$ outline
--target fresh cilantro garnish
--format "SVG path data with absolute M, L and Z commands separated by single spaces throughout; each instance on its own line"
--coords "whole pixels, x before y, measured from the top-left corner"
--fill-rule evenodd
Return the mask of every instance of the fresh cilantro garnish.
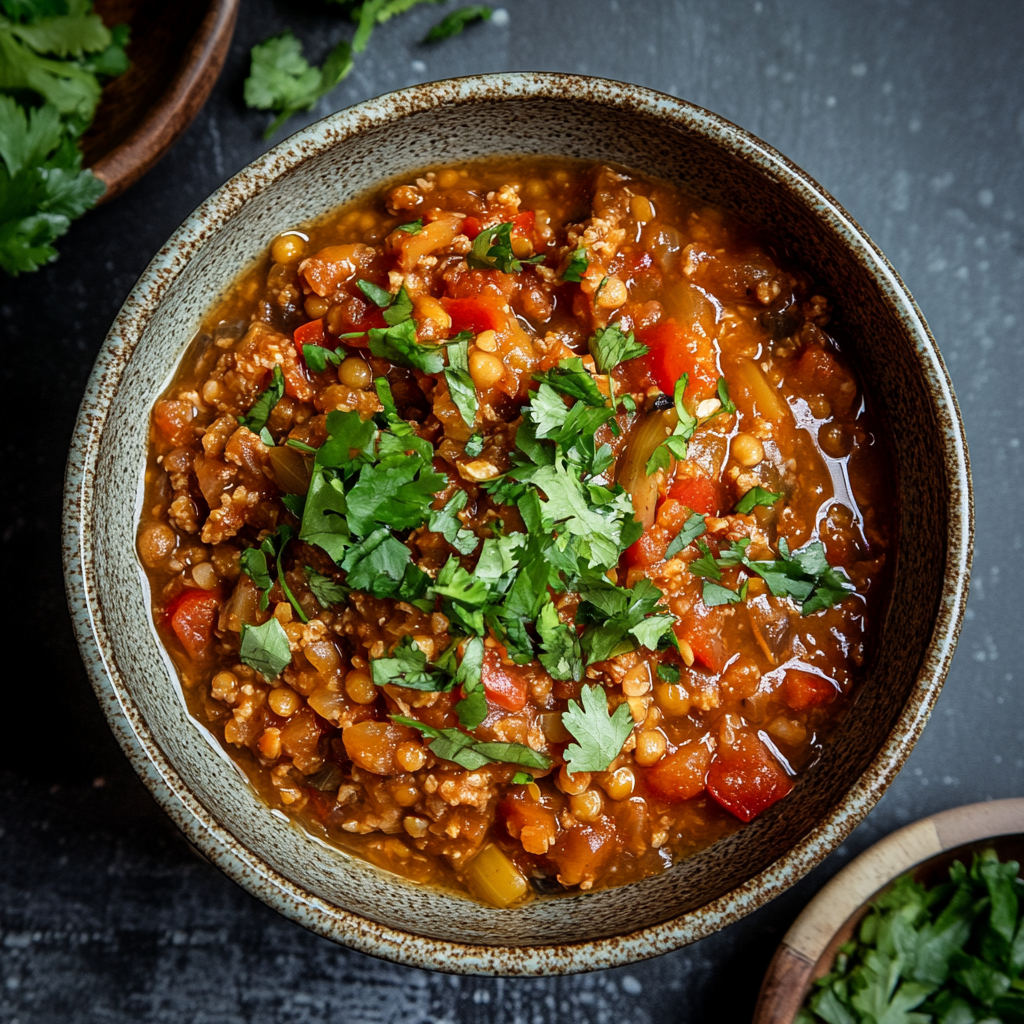
M 296 113 L 312 109 L 321 98 L 331 91 L 348 75 L 352 67 L 352 48 L 346 39 L 339 42 L 328 56 L 321 68 L 311 67 L 303 55 L 302 44 L 290 31 L 286 31 L 252 47 L 250 72 L 244 84 L 244 98 L 248 107 L 273 111 L 278 114 L 265 131 L 263 137 L 268 140 L 286 120 Z
M 731 414 L 736 412 L 737 408 L 730 398 L 729 394 L 728 385 L 724 377 L 719 377 L 717 383 L 717 392 L 721 406 L 720 413 Z
M 450 690 L 454 685 L 454 676 L 442 668 L 429 662 L 425 654 L 411 636 L 404 636 L 388 657 L 374 659 L 370 665 L 373 682 L 379 686 L 394 684 L 408 688 L 433 692 Z
M 697 546 L 701 553 L 698 558 L 689 563 L 689 570 L 693 575 L 707 579 L 719 580 L 723 577 L 716 558 L 705 542 L 697 540 Z
M 344 358 L 344 349 L 331 350 L 317 344 L 303 344 L 302 351 L 304 360 L 309 369 L 315 373 L 325 372 L 328 364 L 338 367 Z
M 554 680 L 578 680 L 582 678 L 583 663 L 579 639 L 575 629 L 561 622 L 554 604 L 549 599 L 542 608 L 537 623 L 537 629 L 541 640 L 542 650 L 538 659 Z
M 385 308 L 389 307 L 395 297 L 387 290 L 373 283 L 363 279 L 359 279 L 356 284 L 366 297 L 376 305 L 381 308 Z
M 69 229 L 70 223 L 94 205 L 104 191 L 104 184 L 83 166 L 78 140 L 90 125 L 103 88 L 99 78 L 121 75 L 129 66 L 124 48 L 128 40 L 127 25 L 106 28 L 88 0 L 79 0 L 74 4 L 8 0 L 2 5 L 9 18 L 0 17 L 0 90 L 13 95 L 0 95 L 0 266 L 10 275 L 32 271 L 58 258 L 53 243 Z
M 947 881 L 927 888 L 908 874 L 901 877 L 873 903 L 849 941 L 839 948 L 831 971 L 814 983 L 813 991 L 796 1019 L 799 1024 L 908 1024 L 990 1022 L 1018 1022 L 1024 1018 L 1024 902 L 1018 862 L 1001 862 L 992 848 L 973 854 L 970 870 L 957 860 L 949 869 Z
M 678 683 L 680 679 L 681 675 L 679 667 L 673 664 L 664 662 L 657 665 L 656 674 L 660 680 L 670 683 Z
M 567 709 L 562 715 L 562 724 L 577 742 L 566 747 L 564 754 L 567 770 L 572 773 L 604 771 L 619 754 L 626 739 L 633 729 L 633 721 L 628 704 L 620 704 L 612 715 L 608 710 L 607 693 L 600 685 L 586 685 L 581 688 L 580 703 L 570 700 Z
M 690 375 L 684 372 L 676 383 L 674 391 L 674 405 L 677 416 L 677 422 L 671 435 L 662 442 L 653 452 L 646 466 L 646 472 L 648 476 L 660 469 L 668 469 L 672 457 L 679 461 L 687 459 L 687 443 L 692 437 L 698 424 L 696 419 L 685 406 L 684 398 Z
M 585 247 L 581 246 L 571 253 L 565 272 L 562 274 L 563 280 L 573 283 L 580 283 L 589 266 L 589 260 Z
M 748 514 L 757 506 L 771 507 L 783 495 L 771 492 L 759 486 L 755 486 L 744 494 L 735 507 L 735 511 L 742 514 Z
M 260 610 L 266 610 L 269 605 L 269 593 L 275 581 L 279 584 L 287 599 L 302 622 L 308 622 L 308 617 L 298 602 L 286 581 L 283 568 L 283 556 L 286 546 L 295 535 L 293 528 L 286 524 L 281 524 L 276 532 L 266 537 L 258 548 L 249 548 L 242 552 L 239 559 L 240 568 L 250 577 L 263 592 L 259 604 Z M 268 565 L 268 558 L 275 560 L 276 566 L 276 576 L 272 577 Z
M 399 225 L 395 228 L 411 235 L 417 235 L 422 231 L 424 224 L 422 217 L 417 219 L 417 220 Z
M 596 309 L 598 299 L 602 291 L 609 281 L 609 277 L 606 275 L 601 280 L 595 290 L 593 302 Z
M 514 774 L 512 781 L 512 785 L 527 785 L 531 784 L 535 781 L 533 776 L 528 773 L 519 771 Z
M 490 19 L 492 12 L 491 8 L 484 5 L 474 4 L 453 11 L 432 27 L 422 41 L 425 44 L 435 43 L 459 34 L 470 24 Z
M 667 547 L 664 558 L 667 560 L 673 557 L 706 532 L 706 526 L 704 516 L 695 512 L 686 521 L 680 531 Z
M 416 322 L 411 319 L 406 319 L 385 329 L 375 328 L 368 331 L 370 351 L 373 355 L 404 367 L 418 369 L 427 374 L 440 374 L 444 367 L 443 351 L 445 346 L 417 342 L 416 333 Z
M 464 528 L 458 514 L 467 505 L 468 495 L 464 490 L 457 490 L 442 509 L 431 511 L 427 524 L 430 531 L 441 534 L 461 554 L 471 554 L 479 545 L 479 540 L 474 532 Z
M 737 591 L 710 580 L 705 580 L 702 592 L 702 600 L 707 607 L 715 607 L 720 605 L 740 603 L 746 599 L 749 580 L 745 580 Z
M 465 454 L 471 458 L 475 458 L 482 453 L 484 446 L 484 440 L 481 434 L 473 434 L 466 443 L 465 448 Z
M 449 365 L 443 369 L 451 398 L 467 426 L 471 428 L 475 425 L 479 407 L 476 387 L 469 372 L 468 355 L 468 338 L 448 345 L 448 355 Z
M 242 626 L 239 658 L 246 664 L 258 671 L 269 681 L 277 677 L 291 662 L 291 652 L 288 638 L 281 624 L 275 617 L 271 617 L 265 624 L 256 626 L 247 623 Z
M 322 608 L 326 609 L 334 605 L 340 604 L 346 600 L 350 588 L 335 582 L 331 577 L 324 575 L 307 565 L 304 570 L 310 590 L 313 595 Z
M 607 398 L 598 388 L 592 376 L 584 367 L 580 357 L 570 357 L 560 361 L 558 366 L 542 373 L 534 374 L 534 380 L 547 384 L 556 391 L 572 398 L 581 400 L 592 406 L 601 407 L 606 404 Z
M 505 273 L 521 273 L 524 264 L 534 264 L 543 262 L 544 256 L 540 254 L 527 259 L 520 259 L 515 256 L 511 244 L 512 222 L 508 222 L 483 229 L 474 241 L 472 249 L 466 258 L 468 266 L 472 269 L 495 269 Z
M 239 423 L 255 433 L 260 434 L 265 427 L 271 413 L 284 394 L 285 384 L 283 372 L 280 366 L 275 364 L 270 385 L 258 395 L 248 413 L 237 417 Z
M 469 770 L 475 770 L 489 763 L 508 763 L 541 770 L 548 769 L 552 763 L 547 756 L 520 743 L 483 742 L 466 733 L 454 728 L 438 729 L 418 720 L 399 715 L 391 715 L 392 720 L 399 724 L 416 729 L 432 739 L 429 748 L 439 759 L 451 761 Z
M 586 626 L 581 639 L 581 647 L 589 663 L 606 660 L 610 657 L 644 646 L 652 650 L 675 644 L 675 636 L 672 627 L 676 619 L 660 603 L 663 592 L 647 578 L 642 578 L 631 588 L 618 587 L 602 577 L 581 581 L 579 589 L 581 599 L 577 612 L 577 622 Z
M 600 373 L 607 374 L 621 363 L 645 355 L 649 350 L 648 346 L 636 341 L 633 331 L 626 335 L 615 323 L 604 328 L 598 329 L 588 342 L 590 352 Z

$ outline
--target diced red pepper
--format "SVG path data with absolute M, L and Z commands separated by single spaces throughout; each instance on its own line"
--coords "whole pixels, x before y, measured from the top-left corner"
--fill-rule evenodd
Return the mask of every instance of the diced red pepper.
M 675 384 L 685 371 L 689 376 L 689 395 L 708 396 L 716 389 L 718 373 L 710 340 L 688 331 L 673 318 L 636 332 L 636 338 L 651 349 L 643 358 L 659 387 L 667 394 L 673 394 Z
M 721 494 L 718 485 L 706 476 L 696 476 L 675 483 L 669 493 L 671 498 L 678 501 L 695 512 L 707 515 L 717 516 L 720 509 Z
M 202 661 L 209 652 L 213 638 L 213 629 L 221 603 L 220 592 L 190 589 L 184 591 L 168 605 L 166 615 L 168 623 L 186 652 L 193 661 Z
M 648 786 L 655 795 L 670 802 L 681 802 L 699 795 L 704 789 L 711 753 L 703 743 L 688 743 L 663 757 L 651 767 L 646 770 L 645 777 Z
M 757 737 L 742 732 L 728 750 L 718 750 L 708 772 L 707 791 L 725 809 L 744 822 L 748 822 L 790 792 L 794 784 Z
M 462 233 L 466 235 L 470 240 L 474 240 L 479 235 L 483 228 L 483 225 L 480 219 L 474 216 L 467 216 L 464 220 L 462 226 Z
M 487 700 L 511 712 L 521 711 L 525 705 L 527 698 L 526 670 L 516 665 L 506 665 L 502 664 L 503 648 L 486 648 L 482 668 L 482 680 Z
M 832 701 L 840 691 L 833 681 L 810 672 L 796 669 L 791 669 L 786 671 L 782 687 L 782 696 L 791 709 L 798 711 Z
M 500 300 L 495 296 L 481 295 L 467 298 L 442 298 L 442 304 L 452 320 L 450 331 L 452 336 L 467 329 L 476 335 L 487 330 L 502 331 L 507 325 L 507 318 L 501 307 Z
M 325 332 L 323 318 L 311 321 L 296 328 L 293 335 L 297 350 L 301 356 L 303 345 L 325 345 Z
M 626 550 L 625 555 L 626 564 L 631 567 L 640 566 L 645 567 L 653 565 L 664 560 L 665 552 L 671 539 L 667 531 L 658 526 L 653 526 L 642 534 L 640 538 Z

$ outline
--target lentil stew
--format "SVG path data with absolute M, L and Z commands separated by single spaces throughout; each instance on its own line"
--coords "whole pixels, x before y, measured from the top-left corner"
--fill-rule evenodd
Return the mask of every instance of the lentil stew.
M 887 593 L 895 533 L 892 474 L 878 423 L 829 326 L 829 300 L 760 233 L 662 183 L 620 168 L 550 158 L 444 167 L 384 187 L 279 238 L 211 313 L 155 410 L 138 551 L 152 584 L 154 623 L 177 665 L 191 713 L 216 736 L 266 801 L 320 837 L 420 883 L 441 884 L 506 908 L 540 893 L 616 886 L 656 873 L 740 827 L 785 797 L 816 757 L 865 670 Z

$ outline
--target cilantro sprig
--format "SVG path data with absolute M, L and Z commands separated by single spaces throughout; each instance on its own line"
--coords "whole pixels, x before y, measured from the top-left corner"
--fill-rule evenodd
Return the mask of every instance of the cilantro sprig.
M 510 221 L 482 229 L 473 242 L 472 250 L 466 257 L 467 264 L 471 269 L 496 270 L 510 274 L 522 272 L 524 264 L 542 263 L 545 257 L 541 254 L 522 259 L 516 257 L 511 245 L 511 233 L 513 225 Z
M 269 681 L 277 677 L 291 662 L 291 652 L 288 637 L 277 618 L 271 617 L 262 625 L 243 624 L 241 633 L 240 656 L 242 662 L 257 670 Z
M 563 725 L 576 741 L 565 748 L 564 754 L 567 768 L 571 773 L 604 771 L 619 754 L 634 725 L 628 704 L 622 702 L 611 715 L 608 710 L 607 695 L 602 686 L 586 685 L 581 689 L 580 702 L 569 700 L 567 710 L 562 717 Z
M 551 760 L 546 755 L 523 744 L 510 742 L 493 742 L 481 741 L 459 729 L 451 728 L 440 729 L 406 716 L 392 715 L 392 720 L 399 724 L 416 729 L 431 739 L 429 748 L 439 759 L 451 761 L 468 770 L 475 770 L 492 763 L 506 763 L 541 770 L 551 767 Z
M 237 417 L 239 424 L 246 427 L 254 433 L 258 434 L 264 442 L 270 446 L 274 445 L 273 439 L 266 427 L 267 422 L 271 413 L 283 396 L 285 389 L 285 380 L 281 366 L 274 364 L 271 381 L 267 388 L 259 394 L 248 412 Z
M 476 22 L 489 20 L 493 12 L 489 6 L 474 4 L 453 11 L 432 27 L 422 41 L 425 44 L 435 43 L 452 37 L 461 33 L 467 26 Z
M 269 607 L 269 594 L 275 582 L 281 587 L 282 591 L 300 619 L 304 623 L 308 622 L 308 617 L 286 581 L 283 566 L 283 555 L 288 544 L 295 536 L 295 530 L 287 524 L 281 524 L 275 532 L 264 539 L 258 547 L 248 548 L 241 553 L 239 560 L 240 567 L 255 583 L 262 592 L 259 605 L 262 611 Z M 272 559 L 276 569 L 276 575 L 271 575 L 268 559 Z

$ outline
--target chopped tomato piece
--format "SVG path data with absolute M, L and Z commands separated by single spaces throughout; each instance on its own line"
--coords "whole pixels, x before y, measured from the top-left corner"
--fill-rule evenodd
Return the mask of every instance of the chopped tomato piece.
M 793 710 L 803 710 L 807 708 L 832 701 L 840 691 L 831 680 L 803 670 L 791 669 L 786 671 L 782 687 L 782 697 Z
M 535 225 L 535 213 L 532 209 L 521 213 L 515 216 L 512 221 L 512 232 L 521 236 L 531 239 Z
M 213 638 L 213 629 L 221 603 L 220 592 L 188 589 L 181 593 L 167 608 L 167 621 L 182 646 L 193 661 L 202 661 L 209 652 Z
M 525 669 L 516 665 L 503 665 L 502 660 L 502 648 L 486 648 L 482 670 L 482 681 L 488 701 L 512 712 L 520 711 L 525 706 L 527 697 L 527 685 Z
M 293 335 L 297 350 L 301 356 L 303 345 L 325 345 L 325 332 L 323 318 L 311 321 L 296 328 Z
M 636 332 L 636 338 L 651 349 L 643 358 L 659 387 L 667 394 L 673 394 L 675 384 L 685 371 L 689 376 L 689 393 L 703 396 L 710 395 L 716 387 L 718 375 L 712 348 L 708 339 L 698 337 L 695 333 L 688 331 L 674 319 L 669 319 Z
M 704 789 L 711 753 L 704 743 L 688 743 L 662 758 L 646 771 L 645 778 L 650 789 L 656 796 L 671 802 L 680 802 L 698 796 Z
M 474 240 L 479 235 L 483 228 L 483 225 L 480 219 L 474 216 L 467 216 L 464 220 L 462 226 L 462 233 L 466 235 L 470 240 Z
M 621 846 L 614 824 L 608 818 L 600 817 L 593 824 L 579 823 L 562 833 L 551 854 L 558 868 L 558 879 L 564 885 L 570 886 L 593 881 L 600 876 L 608 862 Z
M 717 752 L 710 766 L 707 781 L 708 792 L 722 807 L 744 822 L 748 822 L 790 792 L 794 784 L 758 738 L 748 733 L 741 733 L 730 748 Z
M 685 480 L 677 481 L 672 487 L 669 493 L 671 498 L 678 501 L 695 512 L 707 515 L 717 516 L 721 507 L 721 496 L 719 488 L 712 480 L 704 476 L 696 476 Z
M 542 856 L 546 854 L 555 841 L 558 833 L 558 826 L 553 808 L 535 800 L 525 789 L 514 793 L 500 805 L 500 811 L 504 814 L 509 835 L 519 840 L 524 849 L 529 853 Z
M 650 566 L 664 560 L 666 550 L 671 539 L 669 533 L 660 526 L 652 526 L 635 542 L 625 552 L 626 564 L 631 567 L 636 566 Z
M 720 672 L 724 669 L 727 658 L 725 644 L 722 638 L 723 613 L 721 608 L 708 608 L 701 602 L 697 602 L 690 614 L 681 619 L 675 628 L 678 638 L 688 643 L 694 655 L 695 662 L 715 672 Z
M 507 318 L 496 296 L 481 295 L 467 298 L 445 298 L 441 300 L 445 310 L 452 319 L 451 330 L 452 336 L 467 329 L 476 335 L 487 330 L 502 331 L 507 325 Z

